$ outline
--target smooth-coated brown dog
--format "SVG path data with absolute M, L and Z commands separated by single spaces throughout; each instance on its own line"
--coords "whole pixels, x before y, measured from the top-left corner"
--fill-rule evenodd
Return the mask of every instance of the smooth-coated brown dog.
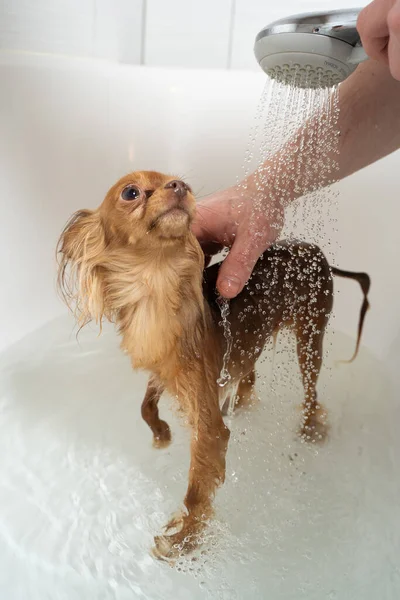
M 195 212 L 195 200 L 189 186 L 179 179 L 155 172 L 136 172 L 123 177 L 109 191 L 99 209 L 77 211 L 66 226 L 59 240 L 59 283 L 67 303 L 75 306 L 76 319 L 81 326 L 93 319 L 100 323 L 105 318 L 116 323 L 122 338 L 122 348 L 129 354 L 134 369 L 145 369 L 151 373 L 141 413 L 153 433 L 155 447 L 165 446 L 171 439 L 170 428 L 158 415 L 158 401 L 164 390 L 177 399 L 191 430 L 191 458 L 188 487 L 184 503 L 186 510 L 168 523 L 164 534 L 155 538 L 154 554 L 159 558 L 172 559 L 180 552 L 192 550 L 212 513 L 212 500 L 217 487 L 225 478 L 225 458 L 229 437 L 222 410 L 230 392 L 237 406 L 249 404 L 255 380 L 255 364 L 267 340 L 285 326 L 292 328 L 296 336 L 298 359 L 304 387 L 302 434 L 307 440 L 314 441 L 323 438 L 325 429 L 321 406 L 317 402 L 316 386 L 321 366 L 323 337 L 333 303 L 332 274 L 357 279 L 365 294 L 360 317 L 356 354 L 368 303 L 369 277 L 363 273 L 351 273 L 331 268 L 318 246 L 296 242 L 279 242 L 270 247 L 259 260 L 244 291 L 230 303 L 230 323 L 233 342 L 229 363 L 230 391 L 217 385 L 226 346 L 215 288 L 218 264 L 204 270 L 204 255 L 190 228 Z

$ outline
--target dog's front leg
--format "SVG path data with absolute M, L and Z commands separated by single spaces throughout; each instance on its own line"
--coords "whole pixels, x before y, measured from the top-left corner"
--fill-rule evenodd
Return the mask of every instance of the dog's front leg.
M 201 396 L 196 399 L 196 413 L 193 417 L 193 427 L 191 445 L 191 457 L 188 488 L 184 502 L 187 512 L 179 517 L 172 519 L 166 528 L 166 534 L 155 538 L 156 544 L 153 552 L 158 558 L 171 559 L 182 553 L 192 551 L 200 542 L 199 535 L 205 527 L 212 513 L 212 502 L 217 486 L 225 480 L 225 459 L 230 433 L 223 421 L 219 405 L 217 384 L 206 389 L 203 388 Z M 174 529 L 179 531 L 170 533 Z
M 171 442 L 171 434 L 170 429 L 167 423 L 159 418 L 158 405 L 159 400 L 164 390 L 163 386 L 153 377 L 150 377 L 144 399 L 142 403 L 141 410 L 142 417 L 150 428 L 153 434 L 153 445 L 157 448 L 164 448 Z

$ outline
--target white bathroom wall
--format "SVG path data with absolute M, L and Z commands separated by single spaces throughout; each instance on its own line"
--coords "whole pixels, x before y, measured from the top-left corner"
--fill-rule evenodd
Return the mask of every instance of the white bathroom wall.
M 0 0 L 0 49 L 8 49 L 101 58 L 124 63 L 184 67 L 250 69 L 254 70 L 258 68 L 253 55 L 253 45 L 255 36 L 262 27 L 275 19 L 301 12 L 342 8 L 367 5 L 367 0 L 341 0 L 282 0 L 276 4 L 267 0 Z
M 220 68 L 225 68 L 228 64 L 228 50 L 231 28 L 231 20 L 232 0 L 201 0 L 201 2 L 192 0 L 148 0 L 146 10 L 144 41 L 145 46 L 144 59 L 145 64 L 157 66 L 170 66 Z
M 143 0 L 80 0 L 80 1 L 92 3 L 94 7 L 93 40 L 92 56 L 125 63 L 138 64 L 142 63 L 143 49 L 143 39 L 144 9 Z
M 93 14 L 93 0 L 31 0 L 0 0 L 0 49 L 14 49 L 77 55 L 88 55 L 92 50 Z
M 138 64 L 142 61 L 143 0 L 0 0 L 0 49 L 7 49 L 71 55 L 84 57 L 93 56 L 120 62 Z

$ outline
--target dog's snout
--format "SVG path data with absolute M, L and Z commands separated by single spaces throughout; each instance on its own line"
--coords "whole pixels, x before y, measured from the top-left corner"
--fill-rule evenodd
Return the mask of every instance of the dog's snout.
M 165 189 L 171 189 L 176 193 L 179 198 L 184 198 L 186 195 L 188 191 L 188 187 L 183 181 L 177 180 L 172 180 L 165 185 Z

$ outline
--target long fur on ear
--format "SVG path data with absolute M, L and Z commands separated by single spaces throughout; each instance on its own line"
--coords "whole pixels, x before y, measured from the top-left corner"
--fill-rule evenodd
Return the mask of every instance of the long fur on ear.
M 64 228 L 57 245 L 58 265 L 58 288 L 64 301 L 74 313 L 78 323 L 82 327 L 93 319 L 101 325 L 103 316 L 107 317 L 105 305 L 101 262 L 106 246 L 104 226 L 98 212 L 87 210 L 80 210 L 73 215 Z

